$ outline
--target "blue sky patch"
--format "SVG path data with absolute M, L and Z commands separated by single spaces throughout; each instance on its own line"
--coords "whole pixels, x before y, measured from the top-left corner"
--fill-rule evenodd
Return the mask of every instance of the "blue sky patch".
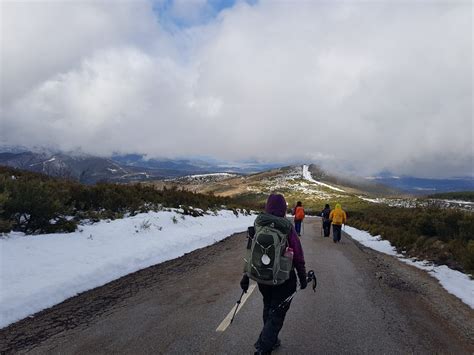
M 252 5 L 258 2 L 255 0 L 215 0 L 199 1 L 185 0 L 181 1 L 171 0 L 155 0 L 153 3 L 153 9 L 156 14 L 161 25 L 168 30 L 179 29 L 206 24 L 217 16 L 222 10 L 233 7 L 237 2 L 244 2 Z

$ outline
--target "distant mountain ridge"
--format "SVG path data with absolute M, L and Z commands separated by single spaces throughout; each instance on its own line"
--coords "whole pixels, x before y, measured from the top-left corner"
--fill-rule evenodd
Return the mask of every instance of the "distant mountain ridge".
M 201 160 L 146 159 L 140 155 L 116 155 L 111 158 L 106 158 L 80 154 L 75 155 L 62 153 L 21 151 L 16 149 L 0 153 L 0 165 L 41 173 L 57 177 L 71 178 L 86 184 L 93 184 L 101 181 L 126 183 L 136 181 L 142 181 L 159 180 L 198 174 L 221 173 L 227 172 L 231 173 L 244 174 L 266 170 L 269 166 L 273 167 L 279 164 L 244 164 L 240 166 L 236 165 L 215 164 Z
M 401 191 L 412 194 L 420 195 L 447 192 L 474 191 L 474 178 L 464 177 L 445 179 L 437 179 L 421 178 L 406 176 L 395 177 L 393 176 L 381 176 L 379 177 L 373 177 L 367 178 L 367 180 L 395 188 Z
M 189 175 L 196 173 L 216 173 L 223 172 L 243 174 L 250 174 L 281 167 L 285 165 L 280 163 L 261 163 L 256 161 L 234 162 L 226 162 L 213 159 L 206 159 L 202 158 L 192 159 L 149 159 L 142 155 L 136 154 L 128 154 L 124 155 L 114 155 L 111 159 L 117 162 L 130 166 L 145 167 L 155 169 L 168 169 L 186 172 L 190 172 Z
M 224 173 L 232 173 L 242 175 L 255 174 L 282 168 L 286 164 L 276 163 L 260 163 L 255 161 L 237 162 L 226 162 L 213 159 L 198 158 L 194 159 L 149 159 L 145 156 L 137 154 L 114 155 L 109 158 L 100 157 L 83 154 L 72 154 L 53 152 L 46 150 L 41 150 L 34 152 L 19 148 L 7 147 L 0 155 L 0 165 L 38 172 L 53 176 L 71 178 L 87 184 L 93 184 L 101 181 L 120 182 L 146 181 L 167 179 L 201 174 Z M 384 173 L 379 176 L 367 178 L 328 173 L 317 165 L 313 164 L 308 167 L 314 179 L 323 181 L 327 183 L 383 195 L 402 192 L 412 194 L 421 195 L 446 192 L 467 191 L 474 191 L 474 178 L 431 179 L 406 176 L 396 177 L 388 173 Z
M 154 173 L 143 169 L 138 169 L 134 167 L 123 166 L 110 159 L 90 156 L 74 156 L 63 154 L 35 153 L 31 152 L 11 153 L 0 153 L 0 165 L 3 165 L 25 170 L 42 173 L 52 176 L 74 179 L 86 184 L 92 184 L 101 181 L 120 181 L 125 182 L 137 180 L 145 180 L 151 178 L 157 178 L 160 176 L 158 172 Z

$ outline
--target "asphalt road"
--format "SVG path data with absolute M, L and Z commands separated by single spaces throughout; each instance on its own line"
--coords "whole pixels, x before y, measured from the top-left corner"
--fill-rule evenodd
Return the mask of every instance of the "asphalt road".
M 1 353 L 115 354 L 119 353 L 136 354 L 251 354 L 262 325 L 262 301 L 258 288 L 251 294 L 231 325 L 223 333 L 215 330 L 235 304 L 241 293 L 239 285 L 246 242 L 244 234 L 237 234 L 210 247 L 199 250 L 172 261 L 146 269 L 80 295 L 0 331 L 0 349 Z M 314 269 L 318 278 L 318 288 L 314 294 L 310 288 L 296 293 L 280 336 L 283 344 L 274 354 L 289 354 L 442 353 L 469 354 L 474 352 L 474 312 L 459 300 L 442 289 L 436 280 L 421 271 L 363 247 L 344 234 L 341 244 L 334 244 L 331 239 L 320 237 L 320 219 L 310 218 L 305 221 L 305 234 L 301 237 L 308 269 Z

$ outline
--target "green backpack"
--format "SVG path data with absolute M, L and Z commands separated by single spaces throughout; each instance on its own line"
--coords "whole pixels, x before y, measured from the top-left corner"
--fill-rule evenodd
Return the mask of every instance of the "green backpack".
M 288 237 L 290 233 L 292 225 L 286 218 L 274 216 L 266 213 L 261 213 L 256 219 L 254 223 L 255 233 L 247 250 L 247 257 L 244 259 L 245 263 L 244 272 L 252 279 L 260 283 L 270 285 L 280 285 L 289 279 L 291 270 L 293 269 L 292 256 L 285 256 L 284 254 L 288 244 Z

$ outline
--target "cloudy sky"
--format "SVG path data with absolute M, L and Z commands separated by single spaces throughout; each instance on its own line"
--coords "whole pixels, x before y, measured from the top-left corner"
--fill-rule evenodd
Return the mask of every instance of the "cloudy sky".
M 153 157 L 186 157 L 205 156 L 228 160 L 297 161 L 318 162 L 327 168 L 365 175 L 387 170 L 397 174 L 436 177 L 473 175 L 473 6 L 471 1 L 338 1 L 128 0 L 107 1 L 97 0 L 5 1 L 1 2 L 1 71 L 0 144 L 52 148 L 107 156 L 113 153 L 141 153 Z

